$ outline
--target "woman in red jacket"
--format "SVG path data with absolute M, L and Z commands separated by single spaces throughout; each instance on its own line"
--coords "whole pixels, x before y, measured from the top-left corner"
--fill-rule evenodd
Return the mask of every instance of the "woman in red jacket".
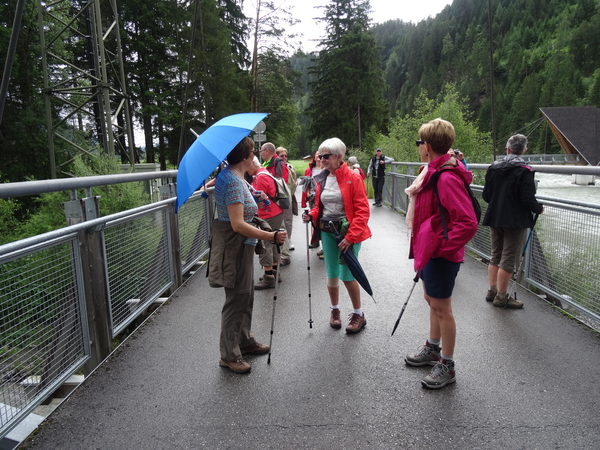
M 308 214 L 303 214 L 303 222 L 313 221 L 315 232 L 314 241 L 320 236 L 324 252 L 327 278 L 328 291 L 332 307 L 330 326 L 336 329 L 341 329 L 341 322 L 339 306 L 339 279 L 343 282 L 349 294 L 354 310 L 350 317 L 350 321 L 346 329 L 346 333 L 359 333 L 367 323 L 361 306 L 360 287 L 345 264 L 339 264 L 339 253 L 353 250 L 357 257 L 362 241 L 372 236 L 368 224 L 370 210 L 365 186 L 359 174 L 349 169 L 343 161 L 347 148 L 339 138 L 332 138 L 323 142 L 319 148 L 318 156 L 323 166 L 323 171 L 314 177 L 316 184 L 316 205 Z M 346 221 L 348 223 L 347 230 L 339 245 L 329 225 L 329 221 L 333 222 L 338 230 L 345 228 Z

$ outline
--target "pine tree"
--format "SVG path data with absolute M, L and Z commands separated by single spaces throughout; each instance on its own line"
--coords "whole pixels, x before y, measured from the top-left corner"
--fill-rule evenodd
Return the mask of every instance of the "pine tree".
M 320 42 L 321 50 L 316 64 L 311 71 L 316 80 L 311 84 L 313 94 L 308 111 L 311 121 L 310 134 L 312 138 L 323 139 L 335 136 L 340 138 L 350 147 L 355 146 L 360 148 L 366 131 L 372 128 L 381 129 L 385 124 L 386 107 L 383 99 L 384 89 L 383 72 L 381 66 L 380 53 L 375 40 L 369 29 L 370 4 L 368 0 L 332 0 L 325 8 L 325 19 L 327 36 Z

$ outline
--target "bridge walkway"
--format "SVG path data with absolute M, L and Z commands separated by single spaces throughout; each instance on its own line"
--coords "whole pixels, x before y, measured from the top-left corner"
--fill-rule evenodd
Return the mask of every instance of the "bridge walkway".
M 600 391 L 597 387 L 600 342 L 596 333 L 558 311 L 533 294 L 519 287 L 518 296 L 526 302 L 524 310 L 499 310 L 483 300 L 487 289 L 485 264 L 468 257 L 459 273 L 453 301 L 458 330 L 456 352 L 457 382 L 439 391 L 424 390 L 419 383 L 429 369 L 406 367 L 402 356 L 417 349 L 428 336 L 428 309 L 418 284 L 394 337 L 389 333 L 413 282 L 412 261 L 407 260 L 408 240 L 403 217 L 387 208 L 373 208 L 370 224 L 374 237 L 363 244 L 360 259 L 375 290 L 376 305 L 368 296 L 362 298 L 368 325 L 362 333 L 353 336 L 328 327 L 329 309 L 322 261 L 310 250 L 313 328 L 309 329 L 305 228 L 298 217 L 295 223 L 293 261 L 281 271 L 285 279 L 278 292 L 271 362 L 268 366 L 267 355 L 249 358 L 253 370 L 247 375 L 236 375 L 218 366 L 220 311 L 224 297 L 223 291 L 210 288 L 201 269 L 76 390 L 21 447 L 35 449 L 225 449 L 300 449 L 390 448 L 501 449 L 598 448 Z M 268 344 L 274 291 L 256 291 L 253 326 L 257 338 Z M 351 311 L 347 293 L 341 296 L 342 317 Z M 257 263 L 256 278 L 261 274 Z

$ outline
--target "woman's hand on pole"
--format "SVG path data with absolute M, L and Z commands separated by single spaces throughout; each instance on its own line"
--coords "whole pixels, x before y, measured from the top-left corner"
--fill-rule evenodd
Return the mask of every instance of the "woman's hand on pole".
M 284 230 L 278 230 L 272 233 L 274 234 L 273 239 L 272 243 L 273 241 L 277 244 L 283 244 L 287 238 L 287 232 Z
M 311 216 L 305 212 L 306 213 L 302 214 L 302 219 L 304 223 L 307 223 L 311 221 Z

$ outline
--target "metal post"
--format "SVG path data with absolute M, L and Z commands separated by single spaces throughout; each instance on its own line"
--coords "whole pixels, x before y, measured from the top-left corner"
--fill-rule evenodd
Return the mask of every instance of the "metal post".
M 79 248 L 81 252 L 82 270 L 82 279 L 84 283 L 85 300 L 90 340 L 90 358 L 84 366 L 85 376 L 90 373 L 112 352 L 112 336 L 110 314 L 108 277 L 104 255 L 103 231 L 90 229 L 78 231 Z M 72 225 L 99 217 L 98 197 L 88 197 L 84 199 L 74 199 L 64 204 L 67 221 L 67 225 Z
M 0 124 L 1 124 L 6 100 L 8 93 L 8 89 L 12 68 L 14 56 L 18 40 L 22 19 L 25 0 L 18 0 L 15 13 L 9 46 L 7 53 L 0 92 Z
M 490 63 L 490 74 L 491 96 L 491 112 L 492 130 L 493 160 L 496 161 L 496 133 L 495 110 L 495 94 L 494 71 L 493 48 L 493 37 L 491 0 L 488 0 L 488 15 L 489 37 Z

